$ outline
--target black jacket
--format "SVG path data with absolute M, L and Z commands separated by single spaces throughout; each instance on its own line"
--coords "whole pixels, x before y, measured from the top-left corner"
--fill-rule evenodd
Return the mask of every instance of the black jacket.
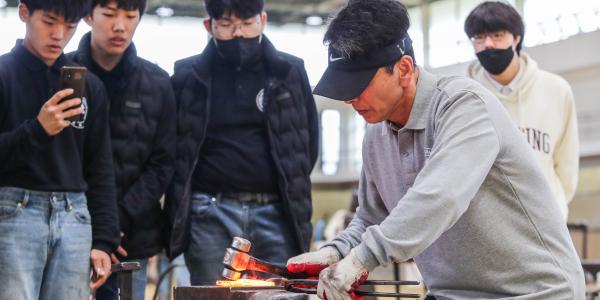
M 124 234 L 121 244 L 128 253 L 128 258 L 145 258 L 160 252 L 164 245 L 163 227 L 161 223 L 163 219 L 160 201 L 172 176 L 175 153 L 175 102 L 168 74 L 156 65 L 137 56 L 135 48 L 132 43 L 125 53 L 118 67 L 122 71 L 116 83 L 106 87 L 110 98 L 110 124 L 113 156 L 121 230 Z M 93 68 L 90 45 L 90 35 L 88 32 L 82 39 L 76 52 L 69 55 L 89 69 Z
M 268 79 L 264 94 L 264 106 L 271 154 L 278 170 L 278 185 L 286 215 L 292 224 L 296 235 L 299 251 L 304 252 L 308 250 L 312 232 L 311 220 L 312 208 L 310 175 L 318 154 L 318 122 L 316 108 L 302 60 L 293 56 L 277 51 L 267 38 L 263 36 L 263 53 Z M 167 254 L 172 259 L 187 248 L 189 240 L 190 182 L 206 132 L 211 102 L 211 57 L 218 55 L 212 40 L 201 54 L 176 62 L 172 81 L 177 103 L 177 155 L 173 180 L 166 194 L 165 211 L 168 217 L 169 225 L 166 229 L 169 238 Z
M 83 101 L 84 112 L 82 121 L 73 123 L 55 136 L 49 136 L 36 118 L 43 104 L 58 91 L 61 66 L 75 65 L 62 54 L 50 68 L 25 48 L 20 40 L 11 52 L 0 57 L 0 159 L 0 187 L 16 187 L 41 191 L 66 192 L 85 192 L 92 223 L 93 248 L 111 253 L 119 246 L 118 221 L 108 125 L 108 106 L 105 91 L 99 79 L 92 74 L 87 76 Z

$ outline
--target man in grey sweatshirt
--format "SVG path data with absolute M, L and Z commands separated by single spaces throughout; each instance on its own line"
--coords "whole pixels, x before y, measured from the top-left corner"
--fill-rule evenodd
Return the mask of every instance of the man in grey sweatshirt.
M 584 299 L 585 289 L 582 267 L 556 203 L 546 201 L 553 195 L 531 150 L 495 96 L 473 80 L 461 77 L 438 77 L 416 66 L 408 31 L 409 21 L 406 8 L 395 0 L 355 0 L 348 3 L 331 22 L 324 39 L 329 46 L 329 66 L 313 93 L 349 103 L 369 123 L 363 146 L 363 170 L 359 185 L 359 210 L 346 230 L 322 249 L 289 259 L 288 270 L 295 272 L 319 273 L 318 295 L 325 299 L 350 299 L 350 295 L 375 267 L 413 258 L 422 274 L 430 299 Z

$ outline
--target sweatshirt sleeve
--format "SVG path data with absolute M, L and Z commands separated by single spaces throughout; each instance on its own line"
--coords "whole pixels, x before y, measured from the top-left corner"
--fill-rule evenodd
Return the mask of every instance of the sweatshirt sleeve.
M 12 131 L 0 132 L 0 156 L 4 162 L 0 166 L 0 173 L 14 169 L 19 167 L 23 162 L 27 162 L 36 152 L 41 150 L 52 141 L 52 137 L 47 134 L 39 121 L 35 118 L 24 122 L 18 127 Z M 0 110 L 5 111 L 4 107 L 6 100 L 0 98 Z M 2 83 L 0 80 L 0 97 L 4 97 Z M 4 113 L 0 112 L 0 116 L 4 119 Z
M 360 244 L 362 240 L 361 236 L 365 232 L 366 228 L 375 224 L 379 224 L 387 216 L 387 212 L 374 184 L 366 175 L 366 165 L 364 165 L 359 182 L 358 195 L 359 206 L 356 213 L 347 228 L 330 242 L 322 247 L 331 246 L 336 248 L 341 255 L 341 257 L 345 257 L 350 251 L 353 248 Z
M 562 135 L 559 139 L 556 146 L 553 159 L 554 161 L 554 169 L 561 183 L 565 196 L 565 200 L 568 204 L 573 199 L 576 189 L 578 181 L 579 161 L 579 143 L 577 121 L 577 117 L 574 98 L 571 90 L 569 87 L 564 107 L 565 117 L 564 121 L 565 127 Z
M 109 132 L 108 113 L 108 101 L 103 87 L 97 87 L 87 95 L 92 95 L 88 100 L 89 114 L 90 119 L 86 121 L 86 133 L 84 147 L 84 175 L 88 185 L 87 200 L 92 222 L 93 249 L 101 250 L 110 254 L 115 251 L 120 242 L 119 226 L 116 199 L 116 192 L 111 148 Z
M 357 258 L 370 270 L 379 265 L 387 265 L 394 261 L 404 261 L 414 257 L 423 251 L 455 224 L 468 208 L 488 174 L 499 152 L 500 144 L 496 131 L 483 101 L 477 96 L 466 91 L 447 102 L 437 111 L 433 146 L 429 160 L 418 174 L 413 185 L 400 200 L 381 224 L 368 227 L 362 237 L 362 241 L 356 248 Z M 395 184 L 390 182 L 377 184 Z
M 127 234 L 130 224 L 122 224 L 127 220 L 131 219 L 138 223 L 143 223 L 145 214 L 158 205 L 161 197 L 165 192 L 166 187 L 172 176 L 175 156 L 175 138 L 176 134 L 175 121 L 175 101 L 170 82 L 168 80 L 166 86 L 163 90 L 163 98 L 162 114 L 160 117 L 158 129 L 155 135 L 154 142 L 154 148 L 139 177 L 127 191 L 119 204 L 120 212 L 124 211 L 128 214 L 130 218 L 120 218 L 122 230 Z

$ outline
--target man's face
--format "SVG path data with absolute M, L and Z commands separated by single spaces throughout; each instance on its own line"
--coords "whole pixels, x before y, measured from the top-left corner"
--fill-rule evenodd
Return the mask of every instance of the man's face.
M 355 110 L 364 118 L 367 123 L 377 123 L 386 120 L 393 120 L 394 116 L 408 114 L 409 112 L 401 111 L 407 108 L 404 93 L 404 89 L 401 85 L 397 75 L 397 70 L 392 75 L 382 66 L 377 72 L 365 90 L 356 98 L 345 102 L 352 105 Z
M 225 15 L 221 18 L 217 20 L 212 19 L 204 21 L 205 27 L 209 33 L 219 40 L 230 40 L 234 38 L 254 38 L 260 35 L 264 29 L 264 24 L 266 24 L 266 13 L 262 12 L 261 14 L 257 14 L 256 16 L 245 19 L 241 19 L 234 15 Z
M 516 48 L 520 41 L 520 36 L 515 36 L 508 31 L 505 30 L 495 31 L 496 32 L 477 34 L 471 38 L 475 53 L 478 53 L 488 49 L 506 49 L 511 46 L 515 52 Z
M 36 10 L 31 14 L 25 4 L 19 4 L 19 14 L 20 18 L 26 25 L 26 33 L 23 44 L 29 51 L 42 60 L 45 64 L 49 66 L 53 64 L 61 54 L 64 48 L 73 36 L 77 27 L 77 23 L 67 22 L 64 17 L 48 11 Z
M 93 10 L 91 15 L 85 18 L 86 23 L 92 27 L 92 47 L 106 55 L 113 56 L 117 56 L 122 55 L 131 43 L 133 37 L 141 18 L 140 13 L 138 9 L 130 10 L 125 10 L 118 7 L 116 1 L 111 1 L 105 6 L 96 6 Z

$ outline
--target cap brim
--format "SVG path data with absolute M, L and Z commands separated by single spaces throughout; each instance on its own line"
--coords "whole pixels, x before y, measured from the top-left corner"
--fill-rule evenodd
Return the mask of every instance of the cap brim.
M 313 91 L 313 94 L 336 100 L 345 101 L 357 98 L 367 87 L 376 73 L 378 68 L 359 71 L 345 71 L 328 67 Z

